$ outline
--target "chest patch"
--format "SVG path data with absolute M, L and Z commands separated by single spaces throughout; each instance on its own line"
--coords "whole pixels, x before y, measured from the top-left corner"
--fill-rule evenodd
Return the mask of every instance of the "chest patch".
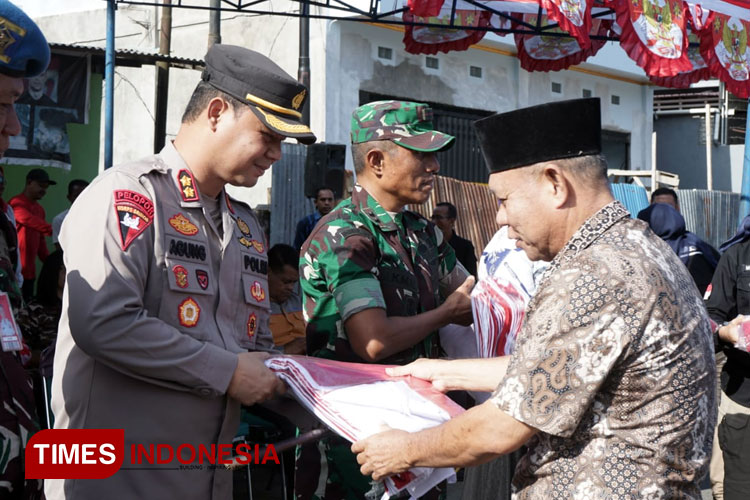
M 121 238 L 121 246 L 123 251 L 127 250 L 130 244 L 153 223 L 154 209 L 153 202 L 147 197 L 139 193 L 128 190 L 115 190 L 114 195 L 114 206 Z
M 247 334 L 248 338 L 252 338 L 255 334 L 257 327 L 257 317 L 255 313 L 251 313 L 249 316 L 247 324 Z
M 206 290 L 209 285 L 209 276 L 207 271 L 199 269 L 196 269 L 195 273 L 197 281 L 201 289 Z
M 171 227 L 175 229 L 179 233 L 188 236 L 192 236 L 196 235 L 199 231 L 198 227 L 194 224 L 186 217 L 182 213 L 178 213 L 171 217 L 168 221 Z
M 200 308 L 197 302 L 189 296 L 188 298 L 181 302 L 178 307 L 179 321 L 182 326 L 187 327 L 193 327 L 197 325 L 200 317 Z
M 175 277 L 175 281 L 178 287 L 182 288 L 186 288 L 189 286 L 188 277 L 188 272 L 185 267 L 179 265 L 173 266 L 173 273 Z
M 246 254 L 244 254 L 243 257 L 244 270 L 247 271 L 265 276 L 268 274 L 268 263 L 266 260 Z
M 207 258 L 207 248 L 205 244 L 191 241 L 187 241 L 177 238 L 169 238 L 168 251 L 168 255 L 189 260 L 201 262 L 205 262 Z

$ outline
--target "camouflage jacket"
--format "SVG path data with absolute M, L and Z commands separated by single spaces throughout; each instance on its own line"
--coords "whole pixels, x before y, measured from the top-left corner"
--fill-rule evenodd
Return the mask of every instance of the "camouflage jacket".
M 392 216 L 358 184 L 351 198 L 343 201 L 334 210 L 321 220 L 302 247 L 300 265 L 308 354 L 316 356 L 354 362 L 363 362 L 350 347 L 343 324 L 352 315 L 369 308 L 384 308 L 388 316 L 413 316 L 436 308 L 446 296 L 460 285 L 469 274 L 457 261 L 453 250 L 433 224 L 417 214 L 404 210 Z M 438 353 L 437 336 L 434 331 L 422 342 L 381 362 L 401 365 L 422 356 L 435 357 Z

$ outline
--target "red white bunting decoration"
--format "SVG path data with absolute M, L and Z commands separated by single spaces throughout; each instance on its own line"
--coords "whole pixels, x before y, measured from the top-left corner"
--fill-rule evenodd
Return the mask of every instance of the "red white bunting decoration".
M 407 52 L 415 54 L 435 54 L 440 51 L 445 52 L 466 50 L 472 45 L 476 44 L 484 37 L 486 32 L 481 30 L 452 29 L 448 27 L 451 22 L 452 11 L 450 6 L 438 11 L 436 15 L 421 17 L 406 11 L 403 16 L 404 21 L 429 24 L 443 24 L 447 28 L 426 26 L 406 26 L 403 41 Z M 477 9 L 466 10 L 457 8 L 454 15 L 454 24 L 462 26 L 469 26 L 486 27 L 490 26 L 491 13 Z M 422 11 L 429 12 L 429 8 Z
M 577 40 L 569 37 L 526 35 L 517 34 L 514 36 L 522 69 L 529 71 L 558 71 L 580 63 L 596 53 L 604 44 L 605 40 L 592 40 L 586 49 L 582 48 Z M 592 24 L 593 34 L 604 36 L 608 34 L 611 25 L 610 21 L 595 19 Z M 536 24 L 536 14 L 525 14 L 522 19 L 529 24 Z M 543 16 L 540 25 L 555 24 Z M 554 33 L 565 33 L 560 27 L 548 30 Z
M 714 11 L 712 20 L 703 33 L 700 49 L 701 54 L 709 66 L 711 74 L 725 83 L 728 90 L 740 98 L 750 98 L 750 50 L 748 50 L 748 35 L 750 31 L 750 22 L 723 14 Z

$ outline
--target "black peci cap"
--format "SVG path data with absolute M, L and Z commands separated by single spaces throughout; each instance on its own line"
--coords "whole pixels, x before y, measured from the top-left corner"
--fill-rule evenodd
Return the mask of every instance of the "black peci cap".
M 260 120 L 272 130 L 285 137 L 296 138 L 300 143 L 311 144 L 317 140 L 310 128 L 301 121 L 302 116 L 301 112 L 307 95 L 307 88 L 298 82 L 267 57 L 257 52 L 239 46 L 215 44 L 209 50 L 205 57 L 206 67 L 202 74 L 202 79 L 214 87 L 249 105 L 251 109 Z
M 495 115 L 474 122 L 475 131 L 478 137 L 484 158 L 490 173 L 499 172 L 547 161 L 597 154 L 601 153 L 601 125 L 600 102 L 598 97 L 561 101 L 529 107 Z

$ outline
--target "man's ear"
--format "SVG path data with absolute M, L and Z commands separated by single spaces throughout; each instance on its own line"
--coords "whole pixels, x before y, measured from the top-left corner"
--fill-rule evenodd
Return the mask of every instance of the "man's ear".
M 366 152 L 365 157 L 366 163 L 365 168 L 378 177 L 382 176 L 385 167 L 386 157 L 385 152 L 377 148 L 372 148 Z
M 561 208 L 568 202 L 573 194 L 571 185 L 566 173 L 561 167 L 554 163 L 549 163 L 544 166 L 541 174 L 541 178 L 543 193 L 555 208 Z
M 224 114 L 229 111 L 229 103 L 220 97 L 213 97 L 206 108 L 204 116 L 206 117 L 209 126 L 212 131 L 215 131 L 222 116 Z

